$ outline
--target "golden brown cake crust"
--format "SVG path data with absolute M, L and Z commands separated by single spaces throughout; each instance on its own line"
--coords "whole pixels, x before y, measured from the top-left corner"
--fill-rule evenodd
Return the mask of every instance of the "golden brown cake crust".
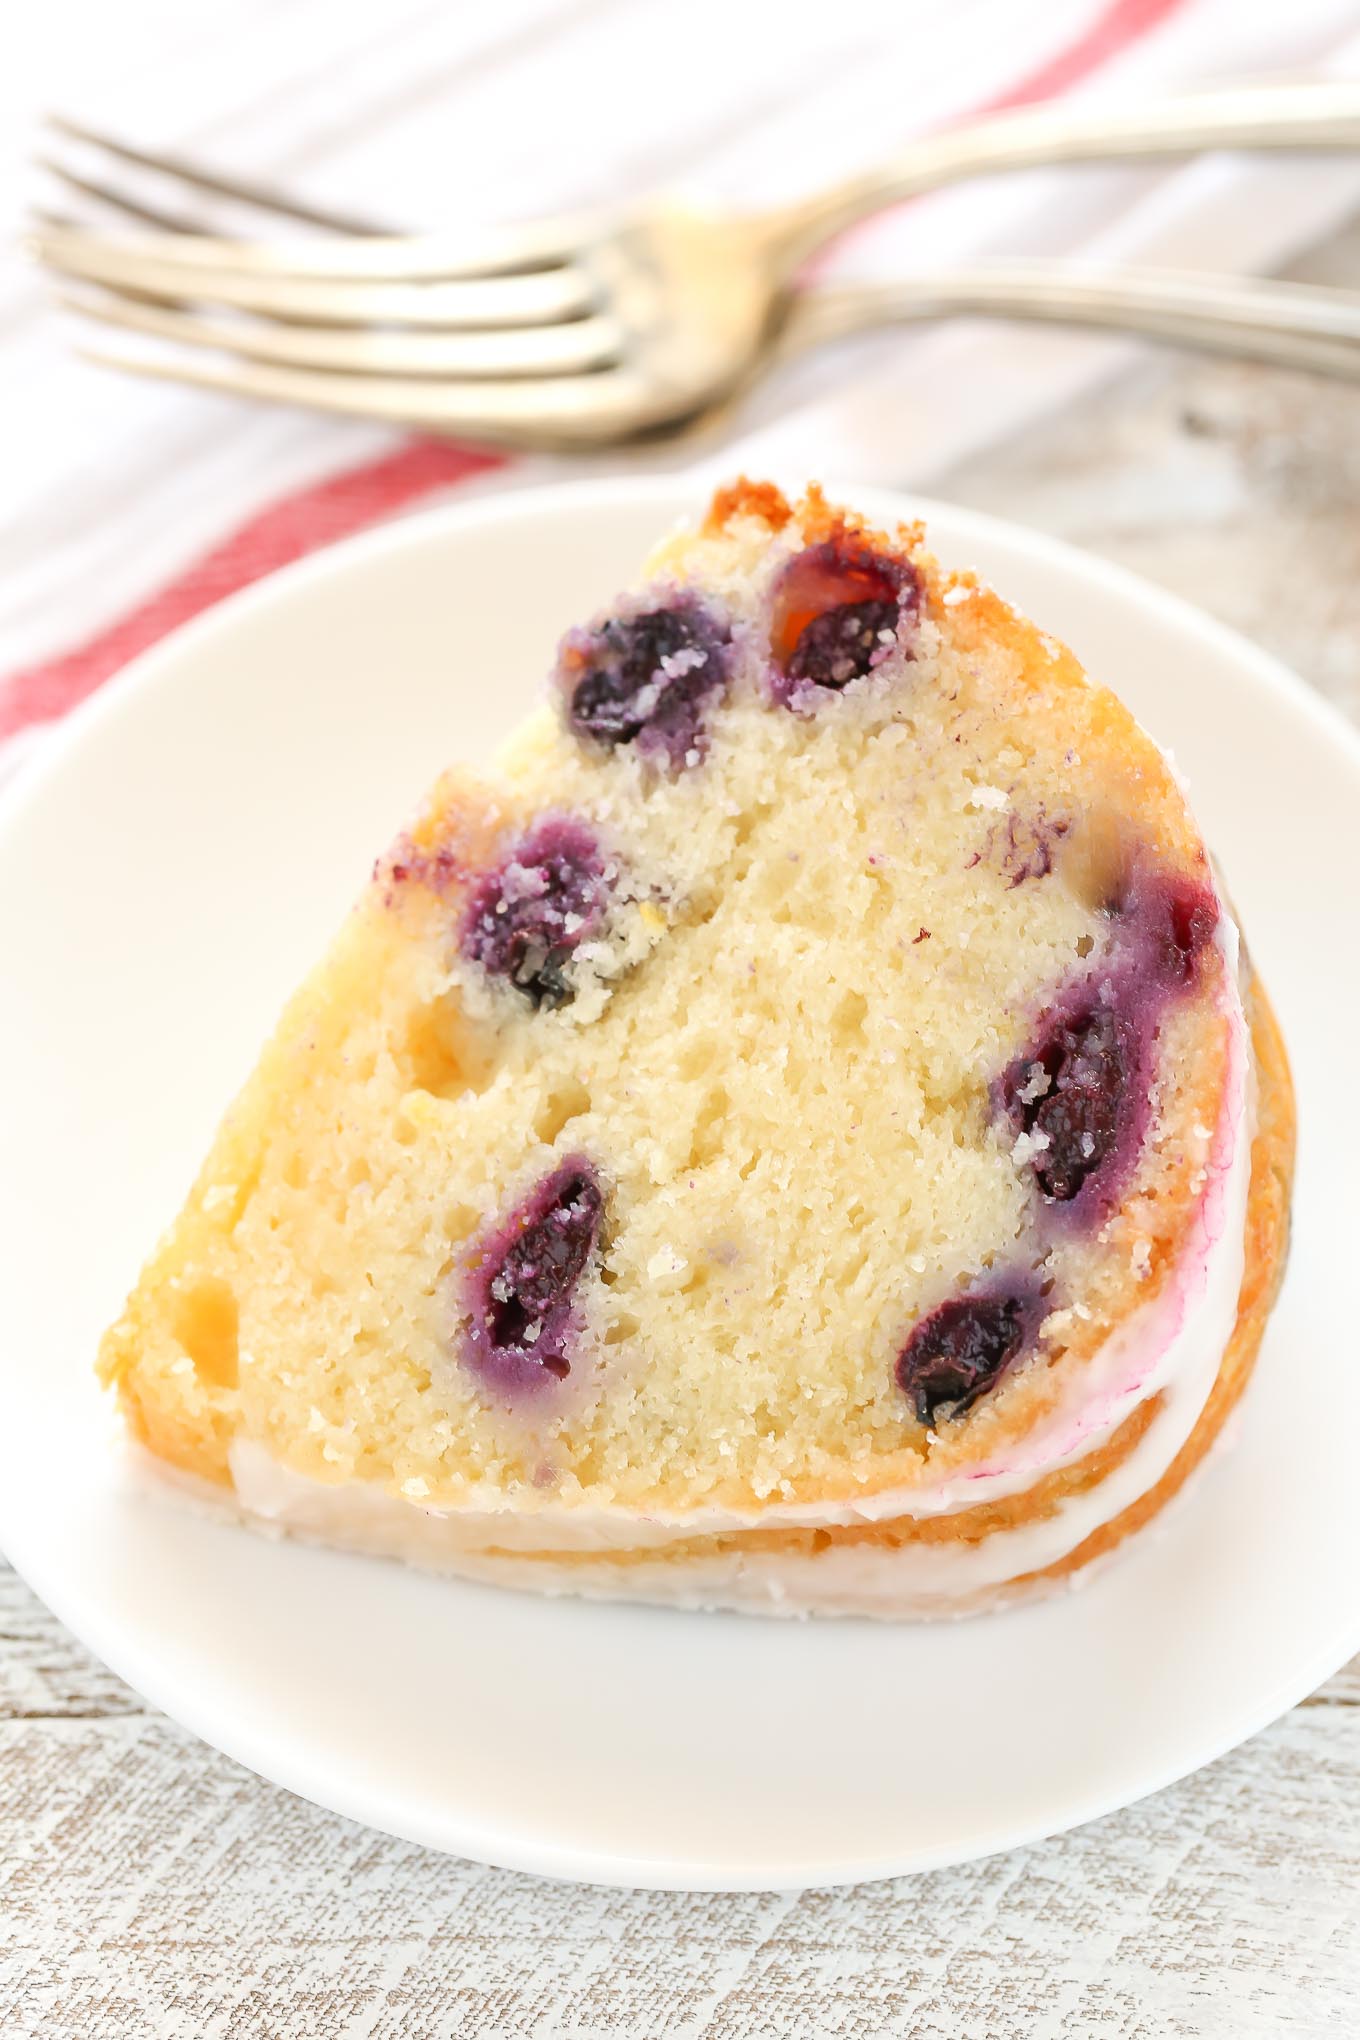
M 712 499 L 703 526 L 707 533 L 716 534 L 737 518 L 750 518 L 763 523 L 771 533 L 784 529 L 794 513 L 782 491 L 770 482 L 753 480 L 743 475 L 733 483 L 717 490 Z

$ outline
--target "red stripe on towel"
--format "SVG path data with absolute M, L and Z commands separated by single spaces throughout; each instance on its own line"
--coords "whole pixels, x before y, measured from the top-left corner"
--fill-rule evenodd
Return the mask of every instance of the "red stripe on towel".
M 1067 48 L 1054 54 L 1034 71 L 978 109 L 979 114 L 997 112 L 1062 95 L 1158 27 L 1186 4 L 1186 0 L 1115 0 Z
M 240 525 L 127 614 L 66 653 L 12 674 L 0 696 L 0 737 L 11 736 L 28 724 L 60 717 L 136 655 L 213 604 L 279 568 L 366 527 L 436 491 L 502 465 L 502 456 L 445 442 L 420 439 L 403 442 L 392 451 L 286 495 Z

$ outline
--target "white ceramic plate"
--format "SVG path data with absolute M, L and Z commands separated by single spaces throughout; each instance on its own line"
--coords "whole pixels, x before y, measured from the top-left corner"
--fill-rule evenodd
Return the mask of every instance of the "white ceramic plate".
M 0 1370 L 0 1544 L 61 1618 L 153 1702 L 267 1778 L 362 1821 L 436 1847 L 563 1877 L 663 1887 L 770 1888 L 861 1879 L 956 1861 L 1050 1833 L 1126 1803 L 1224 1752 L 1298 1699 L 1360 1647 L 1360 1362 L 1356 1332 L 1359 967 L 1353 890 L 1360 867 L 1360 742 L 1274 663 L 1179 603 L 1059 545 L 947 507 L 923 506 L 945 559 L 974 565 L 1072 645 L 1174 749 L 1229 878 L 1293 1051 L 1303 1123 L 1293 1263 L 1246 1406 L 1241 1436 L 1161 1527 L 1083 1591 L 1029 1610 L 936 1627 L 786 1623 L 540 1600 L 258 1538 L 132 1494 L 111 1450 L 111 1417 L 89 1371 L 98 1335 L 191 1178 L 217 1118 L 295 981 L 324 945 L 380 849 L 442 762 L 485 755 L 535 693 L 559 628 L 606 600 L 686 502 L 677 485 L 627 482 L 512 496 L 424 516 L 324 555 L 225 605 L 140 661 L 76 718 L 56 751 L 13 789 L 0 814 L 0 1234 L 7 1330 Z M 865 493 L 864 508 L 887 517 L 905 506 Z

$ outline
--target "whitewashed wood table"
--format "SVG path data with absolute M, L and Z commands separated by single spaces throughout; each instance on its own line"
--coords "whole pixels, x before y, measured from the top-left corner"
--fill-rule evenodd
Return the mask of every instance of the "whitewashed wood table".
M 569 1888 L 448 1859 L 366 1832 L 262 1783 L 162 1718 L 90 1657 L 9 1573 L 0 1569 L 0 2034 L 47 2040 L 243 2040 L 626 2034 L 645 2040 L 763 2040 L 763 2036 L 966 2036 L 966 2040 L 1241 2040 L 1360 2035 L 1360 1659 L 1250 1745 L 1136 1807 L 1053 1841 L 968 1867 L 890 1883 L 785 1896 L 675 1896 Z M 1116 387 L 951 476 L 938 492 L 1069 536 L 1189 596 L 1273 650 L 1360 720 L 1360 392 L 1234 366 L 1150 360 Z M 1299 273 L 1360 286 L 1360 228 L 1321 249 Z

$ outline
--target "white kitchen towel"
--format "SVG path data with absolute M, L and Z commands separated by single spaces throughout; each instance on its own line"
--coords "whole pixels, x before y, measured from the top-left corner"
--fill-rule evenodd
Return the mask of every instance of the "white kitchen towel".
M 119 7 L 55 0 L 32 14 L 19 59 L 0 80 L 0 175 L 13 191 L 41 109 L 54 107 L 151 146 L 175 146 L 386 222 L 417 225 L 527 216 L 671 185 L 740 205 L 780 199 L 886 157 L 908 136 L 995 109 L 1060 96 L 1109 103 L 1238 80 L 1360 72 L 1360 5 L 1350 0 L 1092 0 L 858 0 L 855 8 L 702 0 L 507 0 L 493 9 L 372 0 L 120 0 Z M 37 275 L 0 258 L 0 762 L 13 762 L 134 653 L 225 594 L 332 539 L 450 490 L 500 489 L 588 464 L 520 459 L 117 377 L 79 361 Z M 824 273 L 880 279 L 991 255 L 1041 254 L 1251 271 L 1276 265 L 1360 204 L 1360 160 L 1211 158 L 1183 167 L 1081 170 L 990 180 L 917 200 L 849 236 Z M 646 462 L 922 485 L 974 449 L 1067 401 L 1131 356 L 1130 342 L 1028 328 L 957 325 L 882 336 L 805 364 L 758 395 L 723 447 L 650 453 Z M 593 471 L 639 463 L 616 456 L 589 464 Z

